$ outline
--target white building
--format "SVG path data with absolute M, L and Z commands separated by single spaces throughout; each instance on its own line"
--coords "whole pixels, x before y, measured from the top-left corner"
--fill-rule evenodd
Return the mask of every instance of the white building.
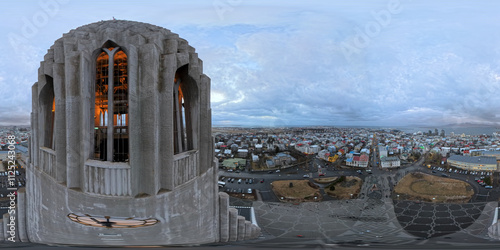
M 397 157 L 385 157 L 381 159 L 381 167 L 384 168 L 389 168 L 400 167 L 400 159 Z

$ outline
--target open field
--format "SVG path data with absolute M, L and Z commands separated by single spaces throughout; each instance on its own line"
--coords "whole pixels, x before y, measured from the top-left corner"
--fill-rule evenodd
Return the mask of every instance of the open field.
M 433 202 L 460 203 L 465 203 L 470 200 L 474 193 L 473 188 L 467 183 L 463 181 L 442 177 L 435 176 L 422 173 L 411 173 L 402 178 L 395 188 L 394 191 L 396 195 L 400 195 L 402 199 L 415 200 L 420 200 Z
M 328 188 L 325 187 L 325 192 L 329 195 L 334 197 L 338 199 L 348 199 L 355 198 L 358 196 L 361 189 L 362 183 L 363 182 L 359 177 L 351 176 L 347 176 L 345 181 L 341 182 L 338 183 L 333 186 L 336 188 L 332 191 Z
M 322 197 L 319 192 L 319 187 L 314 187 L 310 184 L 309 180 L 282 180 L 278 181 L 275 181 L 271 183 L 273 190 L 277 197 L 281 200 L 281 197 L 285 197 L 282 201 L 287 202 L 319 201 L 321 201 Z M 293 187 L 290 187 L 290 183 L 293 183 Z M 314 199 L 315 196 L 318 199 Z

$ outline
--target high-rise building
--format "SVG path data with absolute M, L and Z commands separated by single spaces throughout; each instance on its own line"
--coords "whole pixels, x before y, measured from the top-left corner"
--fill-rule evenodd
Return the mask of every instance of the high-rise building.
M 218 192 L 217 179 L 217 163 L 213 155 L 213 143 L 211 133 L 210 80 L 202 71 L 202 63 L 194 49 L 183 39 L 166 29 L 149 24 L 127 21 L 113 20 L 99 22 L 83 26 L 66 33 L 51 46 L 40 65 L 38 80 L 32 87 L 32 132 L 26 190 L 19 191 L 18 236 L 21 241 L 45 243 L 95 245 L 108 245 L 193 244 L 250 239 L 259 235 L 260 229 L 237 214 L 236 209 L 229 208 L 228 194 Z

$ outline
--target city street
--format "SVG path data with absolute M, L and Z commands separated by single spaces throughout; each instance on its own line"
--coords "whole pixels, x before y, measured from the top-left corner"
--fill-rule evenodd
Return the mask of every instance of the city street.
M 362 175 L 356 172 L 359 168 L 345 168 L 337 169 L 333 167 L 326 167 L 326 174 L 322 177 L 356 176 L 362 179 L 364 182 L 359 198 L 363 198 L 374 185 L 381 191 L 383 197 L 391 197 L 392 191 L 397 182 L 408 173 L 415 172 L 421 172 L 432 175 L 440 176 L 444 173 L 450 178 L 464 181 L 470 184 L 474 189 L 475 194 L 470 202 L 478 202 L 497 201 L 500 197 L 500 189 L 498 185 L 494 185 L 494 189 L 487 189 L 480 185 L 475 180 L 476 176 L 454 173 L 436 171 L 423 166 L 424 159 L 423 158 L 416 162 L 396 169 L 367 168 L 371 170 L 372 174 L 368 174 L 366 170 L 362 170 Z M 260 191 L 263 201 L 278 201 L 278 199 L 274 194 L 271 189 L 270 183 L 276 180 L 307 179 L 302 176 L 307 175 L 311 178 L 321 178 L 318 173 L 317 166 L 325 167 L 324 161 L 315 158 L 309 162 L 306 170 L 302 167 L 297 167 L 282 169 L 277 173 L 273 170 L 271 174 L 269 171 L 251 172 L 245 171 L 238 173 L 219 170 L 219 177 L 225 177 L 226 186 L 220 190 L 222 191 L 242 189 L 246 191 L 249 187 Z M 253 179 L 253 184 L 246 184 L 244 180 L 248 178 Z M 236 178 L 233 183 L 227 182 L 227 177 Z M 498 180 L 498 174 L 495 174 L 494 180 Z M 237 179 L 242 179 L 240 185 Z M 372 159 L 372 163 L 376 160 Z M 262 179 L 265 182 L 261 183 Z

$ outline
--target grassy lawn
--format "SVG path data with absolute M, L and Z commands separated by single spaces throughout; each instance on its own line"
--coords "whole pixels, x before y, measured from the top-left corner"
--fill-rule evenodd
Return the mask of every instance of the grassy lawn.
M 330 183 L 337 179 L 339 177 L 326 177 L 324 178 L 316 178 L 315 177 L 314 182 L 322 184 L 325 184 Z
M 308 180 L 284 180 L 280 181 L 275 181 L 271 183 L 273 190 L 276 195 L 281 201 L 288 202 L 318 201 L 322 201 L 322 197 L 319 192 L 319 188 L 311 186 Z M 293 183 L 293 187 L 290 187 L 290 183 Z M 284 197 L 283 201 L 280 197 Z M 314 197 L 318 197 L 315 201 Z
M 351 193 L 352 195 L 353 193 L 352 198 L 356 198 L 358 196 L 361 189 L 362 184 L 362 180 L 360 178 L 353 176 L 347 176 L 345 181 L 338 183 L 334 185 L 335 188 L 332 192 L 329 188 L 325 188 L 325 192 L 329 195 L 334 197 L 338 199 L 351 199 Z
M 435 176 L 422 173 L 411 173 L 402 178 L 394 190 L 396 195 L 400 195 L 402 199 L 417 200 L 421 200 L 433 202 L 447 202 L 464 203 L 468 202 L 474 193 L 473 188 L 467 183 L 463 181 L 442 177 Z
M 251 169 L 255 170 L 253 171 L 269 170 L 269 168 L 265 167 L 259 165 L 258 162 L 253 162 L 249 163 L 251 164 Z

